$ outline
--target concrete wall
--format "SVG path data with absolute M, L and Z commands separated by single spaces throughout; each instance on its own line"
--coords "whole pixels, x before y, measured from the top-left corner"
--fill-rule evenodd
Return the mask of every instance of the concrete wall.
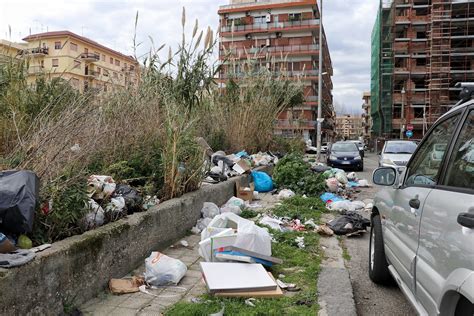
M 31 262 L 21 267 L 10 269 L 0 269 L 0 315 L 57 315 L 63 311 L 63 304 L 72 304 L 77 306 L 94 297 L 107 286 L 109 279 L 122 277 L 142 263 L 152 250 L 160 250 L 184 236 L 189 229 L 193 227 L 200 216 L 200 211 L 204 202 L 210 201 L 222 206 L 233 194 L 236 181 L 243 181 L 247 178 L 243 176 L 218 184 L 206 186 L 199 190 L 185 195 L 180 198 L 167 201 L 146 212 L 134 214 L 126 218 L 80 235 L 71 237 L 53 244 L 51 248 L 42 252 Z

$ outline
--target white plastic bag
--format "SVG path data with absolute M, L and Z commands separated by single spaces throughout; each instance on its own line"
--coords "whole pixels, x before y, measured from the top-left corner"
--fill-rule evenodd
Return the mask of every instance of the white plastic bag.
M 347 174 L 347 179 L 350 181 L 352 181 L 356 179 L 357 177 L 356 173 L 355 172 L 351 172 Z
M 245 204 L 244 200 L 236 197 L 231 197 L 225 204 L 224 206 L 236 206 L 240 208 L 242 208 Z
M 281 199 L 291 198 L 291 197 L 295 196 L 295 194 L 292 190 L 286 189 L 284 189 L 280 191 L 278 195 L 278 198 Z
M 338 201 L 330 203 L 327 207 L 328 207 L 328 209 L 341 212 L 342 211 L 355 211 L 355 208 L 350 201 L 346 200 L 342 201 Z
M 186 273 L 187 269 L 186 265 L 182 261 L 167 256 L 159 252 L 152 252 L 150 256 L 145 259 L 145 279 L 147 283 L 154 286 L 173 285 L 177 285 Z
M 369 187 L 369 182 L 367 180 L 363 179 L 362 179 L 358 181 L 358 186 L 361 187 Z
M 335 176 L 336 179 L 342 184 L 347 184 L 348 180 L 347 176 L 346 176 L 345 172 L 337 172 Z
M 89 197 L 96 199 L 103 199 L 110 196 L 115 191 L 116 185 L 112 177 L 108 176 L 91 175 L 88 179 L 88 193 Z
M 220 210 L 218 206 L 215 204 L 211 202 L 204 202 L 201 211 L 202 216 L 205 218 L 214 218 L 215 216 L 220 214 Z
M 227 206 L 223 206 L 220 210 L 221 213 L 225 213 L 229 212 L 233 213 L 237 215 L 240 215 L 242 212 L 241 208 L 235 205 L 225 205 Z
M 88 207 L 89 211 L 84 217 L 84 221 L 86 226 L 86 229 L 90 229 L 103 225 L 104 221 L 104 211 L 100 205 L 95 201 L 93 199 L 89 199 L 88 203 Z
M 339 181 L 335 178 L 330 178 L 326 180 L 326 186 L 328 187 L 328 191 L 335 193 L 337 193 L 339 184 Z
M 284 223 L 278 219 L 265 215 L 263 218 L 261 218 L 259 222 L 260 224 L 268 226 L 275 230 L 282 231 L 282 227 L 279 225 L 282 225 Z
M 115 214 L 121 213 L 125 206 L 125 199 L 121 196 L 117 196 L 119 197 L 111 198 L 111 200 L 106 206 L 105 212 L 111 212 Z

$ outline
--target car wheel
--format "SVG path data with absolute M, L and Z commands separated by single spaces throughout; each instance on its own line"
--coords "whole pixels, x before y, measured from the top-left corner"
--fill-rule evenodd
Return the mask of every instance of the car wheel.
M 459 299 L 455 312 L 455 316 L 470 316 L 474 314 L 474 304 L 470 303 L 469 300 L 463 296 Z
M 369 276 L 372 281 L 378 284 L 387 284 L 392 281 L 391 276 L 388 269 L 388 264 L 386 260 L 384 249 L 382 230 L 380 215 L 375 215 L 372 219 L 370 234 L 369 251 Z

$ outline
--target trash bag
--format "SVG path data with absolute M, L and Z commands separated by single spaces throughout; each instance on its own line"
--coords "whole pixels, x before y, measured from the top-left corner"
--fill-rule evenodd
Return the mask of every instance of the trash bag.
M 218 206 L 215 204 L 211 202 L 204 202 L 201 211 L 202 216 L 205 218 L 214 218 L 215 216 L 220 214 L 220 210 Z
M 324 192 L 320 197 L 321 200 L 325 203 L 330 202 L 343 201 L 345 200 L 341 197 L 333 193 L 328 192 Z
M 348 212 L 348 213 L 337 218 L 329 222 L 327 226 L 333 230 L 336 235 L 344 235 L 360 231 L 365 231 L 368 226 L 370 226 L 370 221 L 362 216 L 355 212 Z
M 116 185 L 112 177 L 108 176 L 98 175 L 91 175 L 88 179 L 88 196 L 94 199 L 99 200 L 105 199 L 113 194 L 116 188 Z
M 280 199 L 285 199 L 290 198 L 296 195 L 295 194 L 292 190 L 286 189 L 284 189 L 279 192 L 278 197 Z
M 326 166 L 318 165 L 314 165 L 316 166 L 312 166 L 311 169 L 312 170 L 315 172 L 319 173 L 323 173 L 329 170 L 330 168 Z
M 271 217 L 267 215 L 266 215 L 258 221 L 262 225 L 264 225 L 268 226 L 273 229 L 281 232 L 282 230 L 283 232 L 282 226 L 283 222 L 277 218 Z
M 329 191 L 335 193 L 338 191 L 339 185 L 339 181 L 335 178 L 333 177 L 326 180 L 326 186 L 327 186 Z
M 355 172 L 351 172 L 347 174 L 347 179 L 350 181 L 356 180 L 357 178 L 357 176 Z
M 83 219 L 85 223 L 86 229 L 91 229 L 100 226 L 104 224 L 105 214 L 104 210 L 102 208 L 97 202 L 92 199 L 89 199 L 88 204 L 89 213 L 85 214 L 85 215 Z
M 330 178 L 334 177 L 334 173 L 335 174 L 332 170 L 327 170 L 323 172 L 323 177 L 327 179 Z
M 139 192 L 130 186 L 125 184 L 118 184 L 115 189 L 115 191 L 113 195 L 113 197 L 123 197 L 127 211 L 128 214 L 131 214 L 135 212 L 141 211 L 141 206 L 143 202 L 143 199 Z
M 348 200 L 344 200 L 340 201 L 334 201 L 329 204 L 328 205 L 328 209 L 331 210 L 340 212 L 344 213 L 348 211 L 354 211 L 356 210 L 358 206 L 352 202 Z
M 345 172 L 337 172 L 335 176 L 336 179 L 342 184 L 347 184 L 348 180 L 347 176 L 346 176 Z
M 225 213 L 229 212 L 233 213 L 237 215 L 240 215 L 242 213 L 242 209 L 239 207 L 235 205 L 224 205 L 220 210 L 221 213 Z
M 367 180 L 363 179 L 362 179 L 358 181 L 358 186 L 361 187 L 369 187 L 369 182 Z
M 154 286 L 173 285 L 177 285 L 187 272 L 187 268 L 185 264 L 181 261 L 177 259 L 172 258 L 163 254 L 159 252 L 152 252 L 150 256 L 145 259 L 145 279 L 147 283 Z
M 236 206 L 240 208 L 241 208 L 246 205 L 243 199 L 232 196 L 226 203 L 225 206 Z
M 255 184 L 255 191 L 260 192 L 268 192 L 272 190 L 273 190 L 273 182 L 271 178 L 267 173 L 259 171 L 252 171 L 252 177 Z
M 39 197 L 39 180 L 34 172 L 23 170 L 0 171 L 0 231 L 11 234 L 19 234 L 31 232 L 33 225 L 35 209 L 37 205 Z

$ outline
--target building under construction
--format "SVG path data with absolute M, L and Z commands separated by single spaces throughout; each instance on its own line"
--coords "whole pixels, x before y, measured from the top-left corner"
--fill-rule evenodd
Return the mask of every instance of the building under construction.
M 474 0 L 381 0 L 378 13 L 372 34 L 371 94 L 373 129 L 374 136 L 398 137 L 407 130 L 413 130 L 413 138 L 421 138 L 429 127 L 444 113 L 457 102 L 459 90 L 454 87 L 457 82 L 474 82 Z

